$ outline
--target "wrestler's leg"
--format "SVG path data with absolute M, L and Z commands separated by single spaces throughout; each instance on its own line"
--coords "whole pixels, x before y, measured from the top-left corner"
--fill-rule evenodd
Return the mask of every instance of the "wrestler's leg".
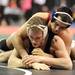
M 8 61 L 9 58 L 12 52 L 12 49 L 11 51 L 1 52 L 0 55 L 0 62 L 4 62 Z
M 74 61 L 75 59 L 75 47 L 73 48 L 71 48 L 71 57 Z
M 4 40 L 0 40 L 0 62 L 6 62 L 10 56 L 11 55 L 12 49 L 9 49 L 8 45 L 7 47 L 6 39 L 2 39 Z
M 20 67 L 24 67 L 22 63 L 22 59 L 19 58 L 19 56 L 18 52 L 14 49 L 8 61 L 8 67 L 13 68 Z

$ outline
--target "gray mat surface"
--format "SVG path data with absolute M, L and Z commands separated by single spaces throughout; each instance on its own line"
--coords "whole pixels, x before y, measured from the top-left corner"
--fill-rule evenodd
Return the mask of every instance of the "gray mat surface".
M 57 70 L 53 69 L 52 71 L 52 69 L 49 71 L 45 71 L 39 70 L 41 71 L 37 70 L 29 69 L 30 70 L 26 69 L 31 72 L 33 73 L 25 74 L 26 73 L 20 70 L 10 69 L 8 68 L 0 67 L 0 75 L 32 75 L 30 74 L 35 75 L 75 75 L 75 60 L 73 63 L 73 70 Z M 4 63 L 0 63 L 1 66 L 3 65 L 3 66 L 7 65 Z
M 24 75 L 25 73 L 21 71 L 13 69 L 11 69 L 0 67 L 0 75 Z

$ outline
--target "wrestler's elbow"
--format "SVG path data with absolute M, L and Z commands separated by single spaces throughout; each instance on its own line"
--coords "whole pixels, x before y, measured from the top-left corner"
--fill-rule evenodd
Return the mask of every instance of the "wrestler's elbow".
M 70 63 L 68 69 L 71 70 L 73 69 L 73 65 L 74 64 Z
M 66 68 L 64 69 L 71 70 L 72 70 L 73 66 L 73 65 L 72 61 L 67 61 L 67 62 L 64 67 Z
M 14 33 L 11 37 L 12 42 L 13 41 L 17 40 L 17 39 L 21 36 L 16 33 Z
M 14 43 L 15 36 L 14 38 L 14 34 L 11 34 L 7 39 L 6 41 L 9 47 L 9 43 L 10 45 L 13 41 Z

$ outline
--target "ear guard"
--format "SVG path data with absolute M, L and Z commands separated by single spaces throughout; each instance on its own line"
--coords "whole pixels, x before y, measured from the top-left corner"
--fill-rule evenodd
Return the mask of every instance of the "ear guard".
M 62 23 L 68 27 L 72 25 L 73 18 L 68 13 L 65 13 L 65 12 L 53 12 L 53 14 L 52 14 L 52 22 L 54 22 L 56 20 L 60 21 Z M 70 19 L 70 22 L 66 22 L 61 20 L 61 19 L 57 18 L 59 14 L 60 15 L 62 19 L 62 16 L 66 15 L 65 16 L 68 16 L 68 18 Z M 63 15 L 61 16 L 61 15 Z

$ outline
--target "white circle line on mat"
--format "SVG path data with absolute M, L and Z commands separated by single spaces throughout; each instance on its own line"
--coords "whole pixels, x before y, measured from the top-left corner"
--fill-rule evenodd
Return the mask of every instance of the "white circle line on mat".
M 32 72 L 28 70 L 24 69 L 16 68 L 12 68 L 16 70 L 22 71 L 26 74 L 23 75 L 32 75 Z M 0 65 L 0 67 L 6 68 L 11 69 L 6 66 L 4 66 Z

